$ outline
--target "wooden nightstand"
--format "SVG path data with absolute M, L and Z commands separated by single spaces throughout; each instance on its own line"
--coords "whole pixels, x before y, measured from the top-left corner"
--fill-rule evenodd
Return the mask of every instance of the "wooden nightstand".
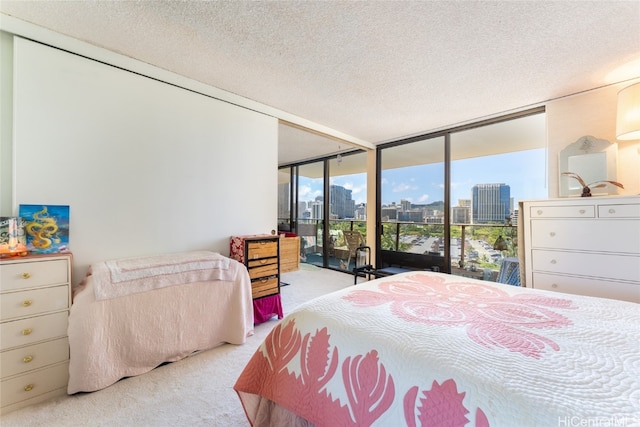
M 243 263 L 248 270 L 252 286 L 252 295 L 254 302 L 254 323 L 259 324 L 274 316 L 283 317 L 283 313 L 280 296 L 280 237 L 271 235 L 245 235 L 243 236 L 232 236 L 230 240 L 230 258 Z

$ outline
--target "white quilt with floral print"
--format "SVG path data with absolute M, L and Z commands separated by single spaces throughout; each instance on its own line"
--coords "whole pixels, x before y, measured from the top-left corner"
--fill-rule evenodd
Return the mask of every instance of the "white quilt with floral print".
M 634 303 L 534 290 L 431 272 L 417 272 L 397 275 L 364 283 L 311 301 L 292 312 L 275 327 L 256 352 L 238 379 L 235 387 L 251 425 L 277 424 L 276 414 L 283 412 L 293 416 L 299 425 L 344 426 L 569 426 L 640 425 L 640 306 Z

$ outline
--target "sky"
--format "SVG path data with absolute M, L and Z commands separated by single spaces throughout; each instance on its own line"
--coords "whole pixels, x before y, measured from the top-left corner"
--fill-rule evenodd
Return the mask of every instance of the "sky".
M 510 186 L 511 196 L 516 204 L 520 200 L 547 198 L 548 192 L 547 184 L 546 153 L 544 149 L 536 149 L 511 153 L 454 161 L 452 165 L 451 183 L 452 193 L 452 205 L 456 206 L 459 199 L 470 199 L 473 185 L 480 184 L 503 183 Z M 415 204 L 426 204 L 444 200 L 443 163 L 429 165 L 423 165 L 404 168 L 384 170 L 382 174 L 382 204 L 388 205 L 395 201 L 398 205 L 401 200 L 408 200 Z M 340 176 L 331 178 L 331 184 L 345 187 L 352 190 L 352 198 L 356 201 L 356 205 L 366 202 L 366 175 L 362 174 Z M 322 180 L 312 180 L 300 178 L 299 201 L 312 201 L 317 196 L 322 195 Z

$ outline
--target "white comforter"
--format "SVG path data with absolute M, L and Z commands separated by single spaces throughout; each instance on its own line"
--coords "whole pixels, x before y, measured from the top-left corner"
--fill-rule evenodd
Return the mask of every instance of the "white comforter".
M 250 422 L 254 425 L 275 425 L 285 419 L 288 425 L 304 425 L 308 421 L 319 426 L 417 426 L 436 425 L 459 426 L 569 426 L 638 425 L 640 419 L 640 306 L 634 303 L 540 291 L 436 273 L 420 272 L 402 274 L 364 283 L 311 301 L 287 315 L 265 340 L 246 367 L 235 386 Z
M 149 371 L 165 362 L 178 360 L 200 350 L 209 349 L 222 343 L 242 344 L 253 331 L 253 314 L 250 279 L 246 269 L 241 263 L 230 259 L 225 261 L 224 280 L 191 281 L 187 283 L 161 287 L 114 298 L 96 300 L 93 275 L 88 275 L 75 293 L 70 311 L 68 332 L 70 348 L 70 359 L 68 393 L 97 390 L 109 386 L 124 377 L 138 375 Z M 179 256 L 179 262 L 185 261 L 184 256 Z M 197 258 L 201 258 L 202 253 L 196 253 Z

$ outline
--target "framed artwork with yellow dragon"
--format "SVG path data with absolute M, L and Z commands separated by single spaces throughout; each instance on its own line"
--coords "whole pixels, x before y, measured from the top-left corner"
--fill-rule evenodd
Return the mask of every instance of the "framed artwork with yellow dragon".
M 19 205 L 19 217 L 23 218 L 26 236 L 27 246 L 27 250 L 32 253 L 60 253 L 69 251 L 69 206 L 65 205 Z

